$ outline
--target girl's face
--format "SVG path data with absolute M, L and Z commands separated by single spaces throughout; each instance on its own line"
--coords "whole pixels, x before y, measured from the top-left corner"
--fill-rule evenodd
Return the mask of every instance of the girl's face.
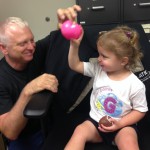
M 124 59 L 118 58 L 113 52 L 106 50 L 99 46 L 98 49 L 99 54 L 98 61 L 103 70 L 107 72 L 114 72 L 119 71 L 125 68 L 125 65 L 128 63 L 124 62 Z

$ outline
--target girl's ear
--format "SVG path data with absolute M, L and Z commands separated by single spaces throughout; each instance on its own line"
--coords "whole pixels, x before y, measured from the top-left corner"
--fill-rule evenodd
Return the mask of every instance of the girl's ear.
M 126 65 L 127 65 L 129 60 L 128 57 L 124 57 L 123 56 L 121 65 L 125 66 Z
M 8 50 L 7 50 L 5 45 L 1 43 L 0 44 L 0 51 L 4 54 L 2 55 L 7 55 L 8 54 Z

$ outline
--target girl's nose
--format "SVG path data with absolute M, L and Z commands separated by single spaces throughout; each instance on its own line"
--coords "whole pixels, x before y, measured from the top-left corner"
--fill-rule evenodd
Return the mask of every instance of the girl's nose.
M 102 61 L 102 57 L 100 55 L 98 58 L 99 63 L 100 62 Z

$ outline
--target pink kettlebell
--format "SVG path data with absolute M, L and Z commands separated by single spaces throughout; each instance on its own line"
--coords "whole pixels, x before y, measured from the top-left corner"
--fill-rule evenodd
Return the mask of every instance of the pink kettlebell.
M 68 20 L 66 21 L 62 24 L 61 31 L 62 35 L 68 40 L 73 39 L 78 39 L 80 36 L 82 32 L 82 29 L 80 25 L 76 23 L 71 22 L 73 21 Z

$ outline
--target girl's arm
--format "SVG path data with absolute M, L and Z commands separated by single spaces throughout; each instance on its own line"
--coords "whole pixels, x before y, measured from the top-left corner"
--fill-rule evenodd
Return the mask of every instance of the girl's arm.
M 81 41 L 83 37 L 83 30 L 82 28 L 82 33 L 80 37 L 78 38 L 80 39 L 74 39 L 70 40 L 70 47 L 68 57 L 69 65 L 71 69 L 75 71 L 83 74 L 84 70 L 83 66 L 83 62 L 81 61 L 80 60 L 78 52 L 79 54 L 79 48 Z

